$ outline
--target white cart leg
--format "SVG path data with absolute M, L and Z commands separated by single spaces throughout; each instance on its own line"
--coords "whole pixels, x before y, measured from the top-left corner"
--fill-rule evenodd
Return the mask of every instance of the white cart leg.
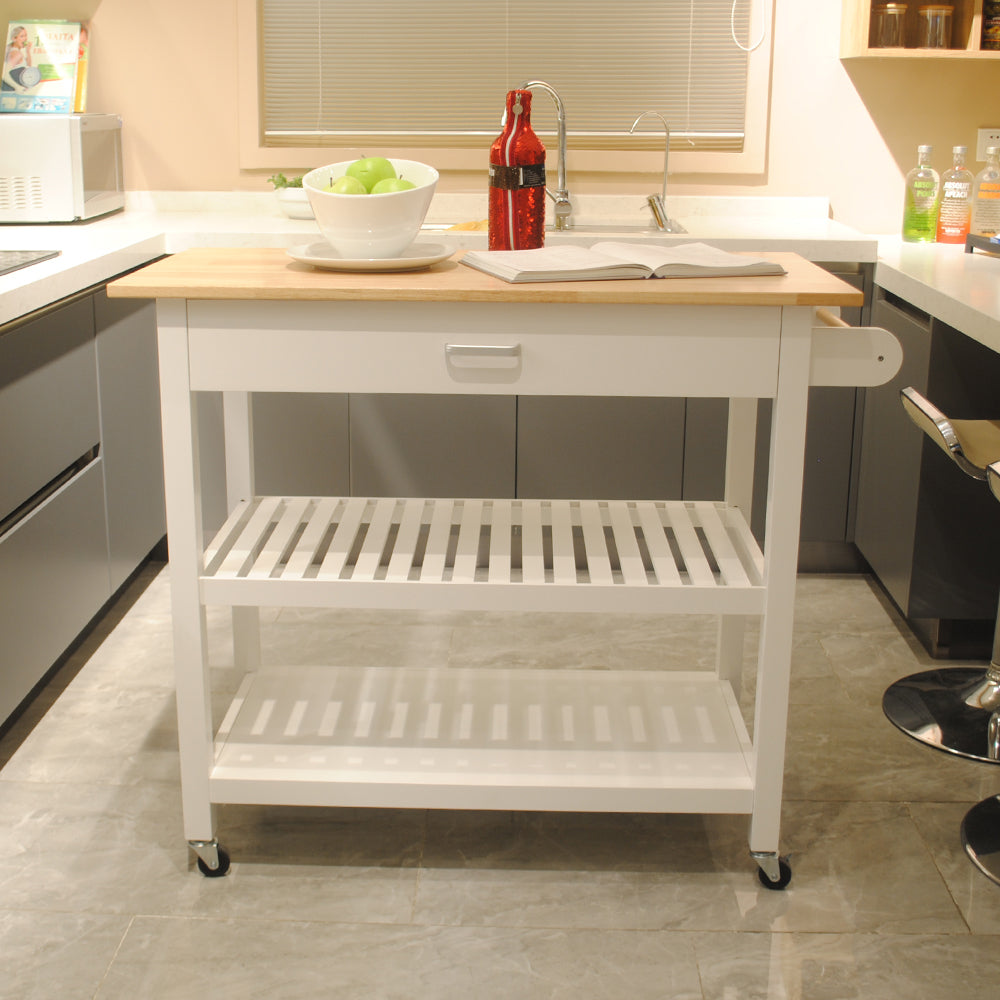
M 772 417 L 764 558 L 767 590 L 761 628 L 754 726 L 753 774 L 755 793 L 750 828 L 750 849 L 767 878 L 773 882 L 772 868 L 777 871 L 784 760 L 800 518 L 811 343 L 811 309 L 803 307 L 787 307 L 782 310 L 782 331 L 777 388 Z
M 223 399 L 224 433 L 226 464 L 227 508 L 230 512 L 240 500 L 251 498 L 254 494 L 253 438 L 250 394 L 245 392 L 224 392 Z M 233 606 L 232 619 L 235 665 L 246 671 L 258 669 L 261 660 L 259 608 Z
M 738 398 L 729 400 L 725 487 L 725 500 L 728 505 L 740 508 L 748 525 L 751 519 L 756 438 L 757 399 Z M 742 616 L 720 616 L 717 643 L 717 673 L 720 678 L 729 681 L 735 696 L 739 698 L 742 685 L 742 673 L 746 618 Z
M 719 618 L 717 638 L 717 674 L 721 680 L 729 681 L 735 698 L 739 700 L 742 689 L 742 673 L 745 644 L 745 633 L 746 617 L 742 615 L 724 615 Z
M 756 443 L 757 399 L 735 398 L 729 400 L 725 484 L 725 499 L 727 504 L 740 508 L 748 524 L 751 520 Z
M 202 566 L 202 521 L 196 408 L 190 391 L 186 313 L 185 302 L 177 300 L 158 300 L 157 314 L 166 513 L 173 624 L 179 751 L 185 836 L 190 843 L 214 843 L 214 819 L 209 790 L 209 777 L 214 755 L 214 739 L 211 715 L 205 616 L 199 595 L 199 577 Z

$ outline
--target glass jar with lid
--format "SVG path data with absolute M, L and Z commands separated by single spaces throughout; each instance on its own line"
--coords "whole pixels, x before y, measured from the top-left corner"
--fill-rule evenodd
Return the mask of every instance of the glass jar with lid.
M 896 48 L 903 47 L 905 43 L 905 24 L 908 7 L 907 3 L 899 3 L 892 2 L 874 4 L 872 8 L 872 18 L 871 47 L 880 48 Z
M 924 5 L 919 8 L 918 33 L 918 47 L 936 49 L 949 48 L 951 44 L 953 5 Z
M 1000 0 L 984 0 L 982 16 L 981 39 L 981 49 L 989 51 L 1000 50 Z

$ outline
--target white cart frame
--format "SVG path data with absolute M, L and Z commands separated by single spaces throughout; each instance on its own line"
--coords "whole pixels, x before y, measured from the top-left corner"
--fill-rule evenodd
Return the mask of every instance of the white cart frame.
M 893 376 L 901 359 L 897 342 L 882 330 L 848 330 L 828 316 L 819 324 L 814 305 L 855 305 L 857 292 L 791 254 L 787 278 L 744 280 L 745 294 L 716 281 L 583 283 L 516 289 L 477 273 L 422 278 L 419 295 L 410 276 L 380 279 L 303 275 L 272 293 L 246 279 L 236 287 L 222 273 L 211 290 L 172 280 L 169 260 L 121 281 L 112 294 L 158 296 L 159 349 L 184 830 L 205 874 L 224 872 L 229 863 L 216 838 L 214 803 L 533 810 L 736 813 L 750 815 L 749 846 L 766 884 L 784 885 L 778 851 L 808 386 L 812 384 L 877 384 Z M 257 497 L 253 487 L 249 393 L 270 391 L 703 396 L 730 398 L 726 494 L 721 501 L 634 502 Z M 356 668 L 260 669 L 260 606 L 290 606 L 590 612 L 712 613 L 719 616 L 716 670 L 686 672 Z M 230 517 L 207 547 L 203 544 L 196 396 L 201 391 L 223 392 Z M 218 732 L 213 732 L 205 621 L 207 603 L 233 606 L 235 657 L 247 676 Z M 756 399 L 773 398 L 766 541 L 761 553 L 749 529 Z M 738 705 L 745 617 L 761 620 L 752 738 Z M 280 259 L 268 264 L 289 280 Z

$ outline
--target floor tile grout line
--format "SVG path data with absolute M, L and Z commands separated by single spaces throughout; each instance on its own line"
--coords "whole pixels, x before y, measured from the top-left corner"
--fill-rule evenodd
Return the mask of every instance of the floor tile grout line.
M 916 832 L 927 853 L 930 860 L 936 870 L 945 890 L 951 900 L 960 919 L 965 926 L 969 935 L 976 935 L 967 916 L 951 888 L 945 874 L 942 870 L 936 855 L 923 833 L 920 825 L 913 811 L 913 801 L 905 802 L 906 809 Z M 952 805 L 952 803 L 938 803 L 942 805 Z M 956 838 L 959 831 L 955 831 Z M 971 861 L 967 862 L 971 865 Z

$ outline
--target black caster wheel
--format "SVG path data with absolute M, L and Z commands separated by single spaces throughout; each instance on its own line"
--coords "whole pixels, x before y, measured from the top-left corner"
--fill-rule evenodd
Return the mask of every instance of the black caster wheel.
M 221 848 L 217 849 L 219 865 L 216 869 L 210 868 L 203 859 L 199 857 L 197 861 L 198 868 L 205 877 L 214 878 L 225 876 L 228 872 L 230 868 L 230 856 Z
M 790 866 L 785 859 L 779 859 L 779 868 L 780 876 L 777 881 L 772 881 L 762 867 L 758 867 L 758 878 L 763 887 L 775 891 L 784 890 L 790 882 L 792 877 L 792 871 Z

